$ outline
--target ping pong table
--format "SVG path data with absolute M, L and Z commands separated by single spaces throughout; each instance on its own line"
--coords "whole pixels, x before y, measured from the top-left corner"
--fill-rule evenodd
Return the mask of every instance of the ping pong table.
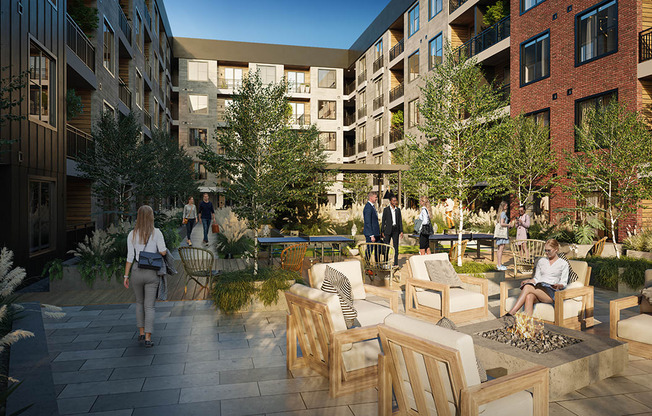
M 342 248 L 342 244 L 346 244 L 354 242 L 352 239 L 340 236 L 291 236 L 289 237 L 263 237 L 258 239 L 259 244 L 262 246 L 268 246 L 269 261 L 270 265 L 272 261 L 272 250 L 273 246 L 286 246 L 294 244 L 300 244 L 304 243 L 309 245 L 320 246 L 321 250 L 321 262 L 324 263 L 324 246 L 330 243 L 332 247 L 336 245 L 338 246 L 338 255 L 341 256 Z M 334 249 L 330 252 L 335 253 Z
M 482 258 L 480 251 L 482 245 L 491 249 L 491 261 L 494 261 L 494 238 L 493 234 L 468 232 L 470 233 L 462 233 L 462 240 L 476 240 L 476 254 L 475 258 L 478 259 Z M 458 234 L 432 234 L 429 238 L 432 247 L 434 247 L 433 253 L 438 252 L 439 243 L 445 241 L 453 242 L 458 240 Z M 420 237 L 416 234 L 411 236 L 418 239 Z

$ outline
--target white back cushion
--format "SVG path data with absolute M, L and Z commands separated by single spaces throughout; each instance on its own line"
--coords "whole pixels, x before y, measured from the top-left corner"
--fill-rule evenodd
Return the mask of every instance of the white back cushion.
M 572 269 L 578 276 L 578 282 L 581 282 L 584 287 L 590 283 L 584 279 L 586 279 L 586 274 L 588 270 L 588 263 L 584 261 L 572 260 L 568 260 L 569 264 Z
M 425 261 L 432 260 L 448 260 L 448 253 L 435 253 L 437 254 L 423 255 L 414 255 L 409 258 L 409 262 L 412 274 L 412 278 L 416 279 L 429 281 L 430 279 L 425 265 Z
M 343 315 L 338 296 L 335 294 L 329 293 L 297 283 L 295 283 L 290 287 L 289 292 L 299 296 L 322 303 L 326 304 L 328 308 L 332 322 L 334 331 L 348 330 L 347 329 L 346 323 Z
M 329 266 L 341 272 L 349 279 L 352 290 L 352 295 L 354 300 L 366 299 L 366 293 L 364 287 L 364 283 L 362 275 L 361 264 L 360 260 L 351 260 L 353 261 L 348 261 L 329 263 L 320 263 L 316 264 L 311 267 L 311 278 L 310 285 L 316 289 L 321 289 L 322 284 L 325 276 L 326 267 Z

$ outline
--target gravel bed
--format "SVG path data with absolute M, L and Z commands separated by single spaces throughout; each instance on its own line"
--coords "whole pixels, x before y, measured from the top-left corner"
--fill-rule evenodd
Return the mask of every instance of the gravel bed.
M 541 330 L 535 338 L 524 339 L 511 332 L 511 327 L 507 327 L 478 333 L 481 336 L 499 342 L 539 354 L 545 353 L 559 349 L 582 342 L 582 340 L 568 336 L 552 332 L 545 329 Z

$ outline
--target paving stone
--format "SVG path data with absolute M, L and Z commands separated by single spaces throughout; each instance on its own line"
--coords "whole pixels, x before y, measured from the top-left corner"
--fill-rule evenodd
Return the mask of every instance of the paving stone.
M 132 416 L 204 416 L 220 416 L 220 400 L 215 401 L 210 401 L 178 404 L 165 406 L 160 406 L 141 408 L 135 409 Z
M 378 402 L 374 403 L 352 404 L 349 407 L 354 415 L 357 416 L 378 415 Z
M 652 409 L 652 391 L 646 391 L 648 392 L 643 392 L 628 394 L 626 396 L 635 400 L 647 406 Z
M 107 304 L 103 305 L 89 305 L 85 306 L 80 310 L 84 311 L 97 310 L 103 311 L 110 310 L 114 310 L 127 309 L 132 305 L 130 304 Z
M 70 342 L 66 343 L 58 343 L 52 344 L 48 343 L 48 351 L 53 352 L 73 351 L 92 350 L 96 349 L 99 345 L 99 341 L 89 341 L 85 342 L 75 343 Z
M 92 320 L 88 327 L 103 327 L 107 326 L 112 327 L 131 327 L 131 328 L 135 327 L 136 322 L 135 315 L 130 321 L 126 320 L 122 320 L 115 317 L 108 317 L 111 319 L 97 320 Z M 155 327 L 156 329 L 156 322 Z
M 633 360 L 635 361 L 630 361 L 630 365 L 631 365 L 646 372 L 647 373 L 652 373 L 652 360 Z
M 170 345 L 156 345 L 152 348 L 145 348 L 142 346 L 138 346 L 126 348 L 123 356 L 132 356 L 162 354 L 179 353 L 183 353 L 187 352 L 188 346 L 187 344 L 172 344 Z
M 59 398 L 65 398 L 102 395 L 135 392 L 141 391 L 145 378 L 135 379 L 111 381 L 88 382 L 75 384 L 68 384 L 59 396 Z
M 136 356 L 132 357 L 121 357 L 111 358 L 91 359 L 87 360 L 81 368 L 83 370 L 88 370 L 106 368 L 134 367 L 146 365 L 150 365 L 153 359 L 153 356 Z
M 365 390 L 331 399 L 327 390 L 322 391 L 306 392 L 300 393 L 305 403 L 307 408 L 336 407 L 336 406 L 356 404 L 375 402 L 378 400 L 377 390 L 375 388 L 371 388 Z
M 218 351 L 201 351 L 197 352 L 175 353 L 156 355 L 153 362 L 154 365 L 172 363 L 185 362 L 208 361 L 219 360 Z
M 615 376 L 629 376 L 646 374 L 646 372 L 641 369 L 631 365 L 632 364 L 628 364 L 626 368 L 620 373 L 619 374 L 615 374 Z
M 267 396 L 236 399 L 221 400 L 221 416 L 238 416 L 253 415 L 269 413 L 298 410 L 305 409 L 304 402 L 299 394 L 288 394 L 290 395 Z
M 229 332 L 225 333 L 219 333 L 219 341 L 240 340 L 244 339 L 265 338 L 275 338 L 274 332 L 270 330 L 265 330 L 267 331 L 263 331 L 251 333 L 241 332 L 243 333 L 233 333 Z
M 55 330 L 47 336 L 63 336 L 76 335 L 74 336 L 80 335 L 101 334 L 108 333 L 111 328 L 105 327 L 96 327 L 92 328 L 83 328 L 63 329 L 59 329 Z
M 97 398 L 91 409 L 94 412 L 136 408 L 158 406 L 164 406 L 178 403 L 180 389 L 173 390 L 160 390 L 144 392 L 102 395 Z
M 561 402 L 559 404 L 568 410 L 578 415 L 603 416 L 620 416 L 652 411 L 652 408 L 649 407 L 624 395 L 616 395 L 612 396 L 598 397 L 576 400 Z
M 69 343 L 73 341 L 76 337 L 76 335 L 69 335 L 67 336 L 49 336 L 47 337 L 47 341 L 48 345 L 51 345 L 63 343 Z
M 632 393 L 644 391 L 649 389 L 639 384 L 634 382 L 625 377 L 611 377 L 592 384 L 577 391 L 587 397 L 596 397 L 620 394 Z
M 286 356 L 281 354 L 282 355 L 270 356 L 266 356 L 254 357 L 252 358 L 253 362 L 255 368 L 274 367 L 280 366 L 282 365 L 286 365 Z
M 156 323 L 155 328 L 153 334 L 160 337 L 179 337 L 183 336 L 188 337 L 191 332 L 192 327 L 185 327 L 176 329 L 172 329 L 168 330 L 162 328 L 160 329 L 156 328 Z M 165 323 L 161 325 L 166 325 Z
M 652 374 L 641 374 L 639 375 L 635 375 L 627 376 L 626 378 L 630 380 L 645 387 L 649 390 L 652 390 Z
M 179 403 L 186 403 L 206 401 L 231 399 L 249 397 L 259 397 L 260 394 L 257 383 L 252 382 L 250 383 L 229 384 L 221 385 L 213 385 L 197 387 L 182 388 L 179 400 Z
M 65 306 L 61 309 L 65 312 L 75 312 L 80 311 L 85 307 L 83 306 Z
M 329 388 L 328 380 L 323 377 L 309 377 L 307 378 L 301 378 L 280 380 L 260 381 L 258 383 L 261 395 L 272 395 L 296 393 L 320 390 L 328 390 Z
M 244 325 L 234 325 L 230 326 L 192 326 L 191 336 L 197 335 L 230 333 L 244 333 L 245 329 Z
M 577 416 L 572 412 L 562 406 L 558 403 L 550 403 L 549 406 L 549 416 Z
M 91 396 L 87 397 L 83 397 L 62 399 L 57 399 L 58 408 L 61 415 L 78 413 L 85 413 L 89 411 L 93 405 L 97 397 L 95 396 Z
M 117 380 L 146 377 L 145 378 L 151 377 L 168 376 L 178 376 L 184 373 L 185 366 L 182 362 L 173 364 L 150 366 L 130 367 L 118 368 L 114 369 L 109 379 L 112 380 Z
M 52 373 L 54 384 L 61 384 L 80 383 L 100 381 L 104 381 L 108 380 L 113 370 L 112 368 L 105 369 L 82 371 L 56 372 Z
M 286 366 L 278 367 L 258 368 L 239 370 L 230 370 L 220 371 L 220 384 L 229 384 L 247 382 L 257 381 L 282 380 L 291 379 L 292 377 L 291 373 L 287 371 Z
M 164 345 L 173 344 L 177 344 L 181 343 L 186 344 L 190 343 L 191 341 L 187 335 L 176 335 L 178 336 L 170 335 L 161 336 L 161 344 Z M 199 343 L 214 342 L 218 342 L 218 334 L 208 335 L 196 336 L 192 337 L 192 344 Z
M 47 329 L 52 329 L 56 330 L 61 329 L 82 329 L 88 327 L 91 321 L 87 320 L 88 321 L 74 322 L 70 322 L 48 323 L 44 323 L 44 329 L 49 330 Z
M 219 351 L 219 358 L 222 359 L 240 358 L 255 357 L 259 357 L 278 356 L 283 354 L 279 347 L 275 346 L 271 348 L 265 347 L 244 348 L 240 349 L 233 349 L 223 350 Z
M 100 322 L 106 321 L 113 322 L 117 321 L 121 317 L 122 313 L 115 315 L 106 315 L 90 316 L 86 315 L 70 316 L 66 322 L 78 322 L 83 321 Z M 91 326 L 93 325 L 88 325 Z
M 146 379 L 142 389 L 144 391 L 180 388 L 185 388 L 207 386 L 212 386 L 220 384 L 220 376 L 219 372 L 214 372 L 210 373 L 191 374 L 155 377 L 149 377 Z M 182 398 L 183 396 L 183 389 L 182 391 Z
M 259 347 L 272 347 L 276 346 L 281 347 L 285 347 L 286 343 L 286 339 L 272 338 L 262 338 L 258 339 L 247 339 L 250 348 Z
M 136 329 L 132 327 L 129 330 L 121 332 L 109 333 L 107 328 L 107 333 L 97 334 L 81 334 L 77 336 L 73 343 L 82 342 L 86 342 L 98 340 L 100 341 L 111 340 L 124 340 L 133 339 L 136 333 Z
M 139 341 L 134 332 L 132 339 L 113 339 L 105 340 L 101 341 L 97 348 L 97 349 L 118 348 L 134 348 L 138 347 L 143 348 L 143 343 Z M 160 338 L 152 337 L 152 341 L 158 345 Z
M 133 412 L 133 409 L 124 409 L 120 410 L 102 412 L 98 412 L 86 413 L 75 415 L 72 416 L 82 416 L 80 415 L 89 416 L 131 416 Z
M 223 360 L 197 362 L 190 362 L 186 363 L 184 374 L 190 374 L 205 373 L 210 372 L 227 370 L 248 369 L 254 368 L 253 367 L 252 359 L 247 358 L 243 359 Z
M 214 336 L 214 341 L 208 342 L 194 342 L 197 337 L 193 337 L 193 342 L 188 345 L 188 352 L 210 351 L 225 350 L 247 348 L 249 347 L 248 340 L 224 341 L 221 342 L 217 340 L 217 336 Z
M 85 360 L 73 360 L 75 361 L 52 362 L 51 361 L 50 365 L 52 372 L 57 372 L 78 371 L 85 362 Z
M 87 350 L 75 351 L 66 351 L 59 354 L 55 360 L 56 361 L 67 361 L 84 359 L 87 360 L 92 359 L 109 358 L 118 357 L 122 356 L 125 351 L 125 348 L 118 348 L 114 349 Z
M 354 414 L 350 408 L 346 406 L 337 406 L 339 407 L 334 407 L 314 409 L 291 411 L 287 412 L 273 413 L 267 413 L 267 416 L 354 416 Z M 367 412 L 369 413 L 359 413 L 359 415 L 369 416 L 370 415 L 377 415 L 377 409 L 375 413 Z

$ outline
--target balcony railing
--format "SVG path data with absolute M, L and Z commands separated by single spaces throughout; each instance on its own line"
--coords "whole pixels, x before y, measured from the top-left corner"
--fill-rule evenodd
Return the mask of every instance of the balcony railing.
M 146 4 L 143 4 L 143 18 L 144 20 L 151 29 L 151 16 L 149 12 L 148 8 Z
M 119 24 L 122 31 L 125 35 L 130 45 L 132 42 L 132 27 L 124 13 L 124 12 L 120 6 L 118 4 L 119 20 Z
M 359 140 L 357 144 L 357 153 L 361 153 L 367 151 L 367 144 L 365 140 Z
M 308 83 L 301 83 L 291 82 L 293 83 L 288 83 L 288 92 L 291 93 L 309 93 L 310 91 L 310 84 Z
M 218 81 L 218 88 L 221 88 L 236 89 L 242 86 L 242 79 L 236 79 L 220 78 Z
M 498 91 L 499 94 L 501 99 L 505 101 L 509 104 L 510 102 L 510 84 L 506 84 L 501 87 Z
M 389 101 L 392 102 L 397 99 L 403 96 L 404 94 L 404 84 L 402 83 L 390 90 L 389 97 Z
M 468 0 L 450 0 L 449 5 L 449 14 L 452 13 L 457 9 L 463 5 Z
M 122 102 L 129 108 L 131 109 L 132 92 L 126 84 L 122 79 L 119 79 L 119 97 Z
M 92 148 L 92 136 L 89 134 L 67 123 L 66 127 L 66 131 L 67 145 L 66 143 L 67 152 L 66 156 L 71 159 L 76 160 L 80 155 L 85 153 Z
M 389 139 L 390 143 L 395 143 L 401 140 L 403 140 L 404 136 L 404 131 L 400 128 L 393 128 L 390 130 L 390 134 Z
M 485 50 L 510 36 L 510 16 L 507 16 L 501 20 L 474 37 L 455 50 L 454 53 L 459 60 L 465 60 Z
M 639 32 L 639 62 L 643 62 L 652 59 L 652 28 Z
M 373 109 L 374 111 L 378 109 L 384 105 L 384 93 L 373 99 Z
M 384 67 L 384 55 L 382 55 L 376 59 L 373 63 L 373 71 L 374 73 Z
M 345 145 L 343 153 L 343 156 L 346 157 L 354 156 L 356 153 L 356 148 L 355 144 L 351 145 Z
M 306 126 L 310 125 L 310 115 L 308 114 L 291 114 L 290 124 L 295 125 Z
M 404 49 L 404 41 L 402 38 L 396 45 L 390 49 L 389 56 L 389 60 L 391 61 L 398 57 L 399 55 L 403 53 Z
M 355 91 L 356 86 L 356 82 L 355 79 L 349 83 L 345 85 L 344 90 L 344 94 L 347 95 L 348 95 Z
M 364 106 L 359 108 L 358 111 L 358 119 L 360 119 L 367 116 L 367 109 L 366 105 Z
M 84 63 L 88 67 L 93 71 L 95 71 L 95 49 L 94 47 L 88 38 L 75 22 L 70 15 L 66 15 L 67 19 L 67 23 L 66 28 L 67 36 L 66 40 L 68 45 L 71 49 Z
M 150 113 L 148 112 L 149 111 L 145 109 L 143 110 L 144 120 L 144 125 L 150 129 L 151 131 L 152 127 L 152 119 Z
M 359 74 L 357 81 L 358 79 L 358 85 L 359 85 L 365 82 L 367 77 L 367 73 L 366 70 Z
M 373 136 L 373 148 L 376 148 L 381 146 L 384 144 L 383 141 L 383 136 L 381 132 L 380 134 Z
M 349 126 L 355 123 L 356 121 L 356 116 L 355 112 L 351 113 L 345 113 L 344 116 L 344 126 Z

